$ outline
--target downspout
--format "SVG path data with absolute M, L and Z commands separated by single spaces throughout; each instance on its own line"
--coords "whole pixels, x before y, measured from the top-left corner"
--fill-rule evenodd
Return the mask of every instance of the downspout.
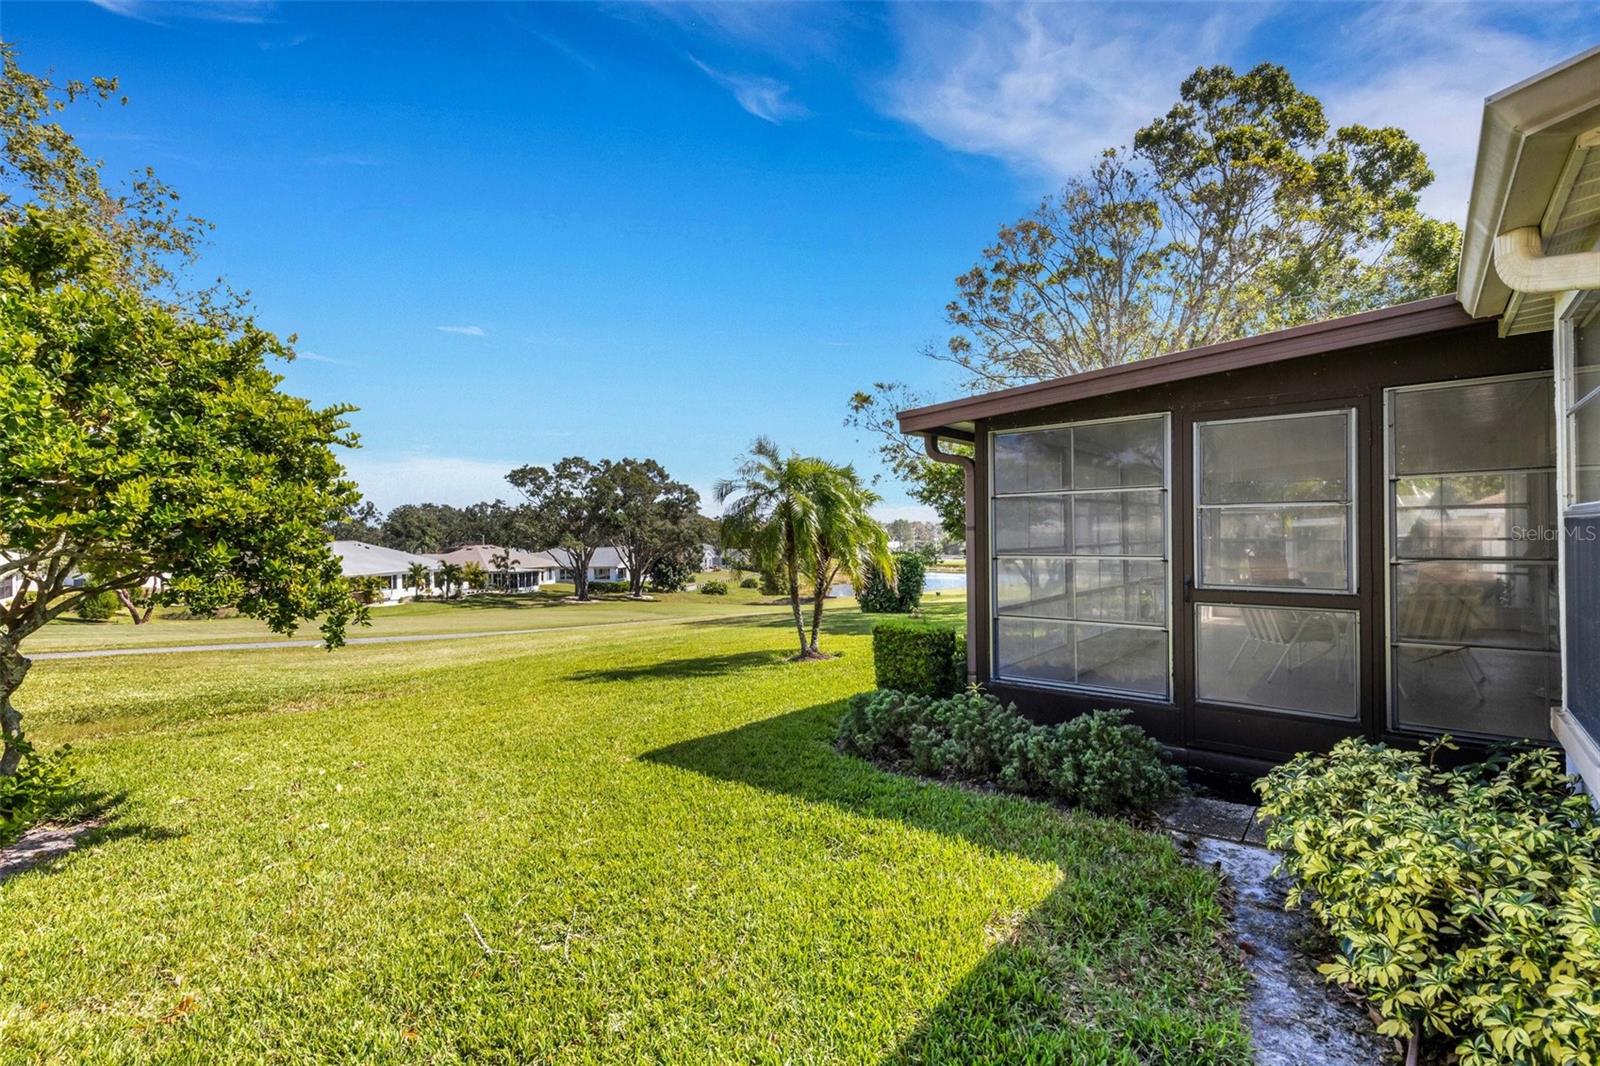
M 1554 294 L 1569 290 L 1600 289 L 1600 250 L 1551 256 L 1544 255 L 1541 231 L 1536 225 L 1514 229 L 1494 238 L 1494 270 L 1508 287 L 1517 292 L 1532 294 Z
M 965 571 L 968 606 L 966 621 L 967 675 L 969 684 L 977 681 L 976 657 L 977 653 L 976 631 L 977 607 L 971 600 L 977 589 L 976 576 L 976 555 L 977 509 L 975 497 L 975 461 L 973 457 L 950 453 L 940 450 L 938 432 L 923 433 L 925 453 L 933 461 L 961 466 L 964 476 Z

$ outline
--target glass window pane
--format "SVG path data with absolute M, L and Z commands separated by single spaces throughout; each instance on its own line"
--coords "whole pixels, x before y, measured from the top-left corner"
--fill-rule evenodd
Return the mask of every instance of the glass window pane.
M 996 600 L 998 612 L 1003 615 L 1036 616 L 1070 620 L 1073 616 L 1072 584 L 1073 562 L 1063 558 L 1002 558 L 996 563 Z
M 1155 418 L 1087 425 L 1074 427 L 1074 473 L 1073 488 L 1080 490 L 1094 488 L 1159 486 L 1164 484 L 1165 445 L 1164 419 Z
M 1243 586 L 1347 590 L 1350 586 L 1348 507 L 1344 505 L 1292 505 L 1273 507 L 1202 509 L 1199 516 L 1201 527 L 1200 550 L 1201 584 L 1210 587 Z
M 1070 428 L 1015 433 L 995 436 L 995 493 L 1062 490 L 1071 487 L 1071 462 L 1072 432 Z
M 1201 504 L 1343 501 L 1349 499 L 1349 413 L 1343 411 L 1317 415 L 1203 424 L 1199 432 L 1201 463 Z
M 1168 689 L 1167 637 L 1164 630 L 1139 627 L 1094 625 L 1079 623 L 1077 627 L 1076 661 L 1078 685 L 1166 696 Z
M 1553 379 L 1543 377 L 1477 383 L 1461 386 L 1395 392 L 1392 398 L 1394 473 L 1403 475 L 1547 468 L 1554 465 Z
M 1162 558 L 1165 554 L 1165 493 L 1159 490 L 1125 492 L 1078 493 L 1073 498 L 1074 555 L 1129 555 Z
M 1572 429 L 1575 463 L 1572 492 L 1575 502 L 1600 502 L 1600 396 L 1580 407 L 1572 417 Z
M 1166 625 L 1166 601 L 1167 567 L 1162 561 L 1083 559 L 1076 562 L 1074 570 L 1075 593 L 1074 598 L 1078 618 L 1157 625 Z
M 1395 603 L 1395 637 L 1400 640 L 1512 648 L 1555 649 L 1559 639 L 1555 567 L 1552 563 L 1450 562 L 1403 563 L 1396 566 L 1393 592 Z
M 1554 473 L 1520 473 L 1400 478 L 1395 481 L 1395 555 L 1399 558 L 1555 558 L 1559 526 L 1555 515 Z
M 1196 694 L 1201 700 L 1269 709 L 1296 711 L 1354 720 L 1359 714 L 1358 624 L 1356 612 L 1307 609 L 1204 605 L 1198 608 L 1196 659 Z
M 1071 547 L 1069 538 L 1070 528 L 1071 498 L 1066 496 L 1043 496 L 1039 497 L 1004 497 L 995 500 L 995 531 L 996 551 L 1000 553 L 1068 553 Z
M 1550 653 L 1481 648 L 1399 645 L 1395 648 L 1394 698 L 1398 723 L 1403 727 L 1433 731 L 1549 739 L 1550 708 L 1561 700 L 1559 656 Z
M 1073 643 L 1073 626 L 1069 623 L 1000 618 L 997 623 L 996 660 L 999 677 L 1073 684 L 1076 676 Z

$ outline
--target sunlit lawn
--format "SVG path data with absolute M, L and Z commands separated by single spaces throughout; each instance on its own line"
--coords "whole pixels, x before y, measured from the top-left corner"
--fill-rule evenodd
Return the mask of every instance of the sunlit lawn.
M 619 594 L 598 595 L 588 605 L 563 602 L 572 587 L 554 584 L 538 594 L 505 595 L 477 594 L 446 602 L 438 600 L 373 607 L 370 626 L 350 629 L 351 637 L 499 631 L 679 618 L 691 619 L 782 610 L 755 590 L 730 587 L 726 595 L 714 596 L 691 592 L 653 594 L 649 601 L 636 601 Z M 109 622 L 87 623 L 69 615 L 57 619 L 28 640 L 27 651 L 34 652 L 291 640 L 272 632 L 259 621 L 243 617 L 189 618 L 174 610 L 160 609 L 150 623 L 138 627 L 120 610 Z M 319 638 L 314 624 L 295 633 L 292 639 Z
M 119 800 L 100 839 L 54 867 L 0 884 L 7 926 L 0 942 L 0 1059 L 129 1061 L 854 1062 L 868 1061 L 1237 1062 L 1249 1056 L 1237 1009 L 1244 976 L 1225 940 L 1211 874 L 1184 864 L 1168 841 L 1038 804 L 897 777 L 835 752 L 829 744 L 841 697 L 870 686 L 870 646 L 860 614 L 840 608 L 827 641 L 840 659 L 791 665 L 784 620 L 732 619 L 318 651 L 295 649 L 39 663 L 23 693 L 39 739 L 75 742 L 85 783 Z

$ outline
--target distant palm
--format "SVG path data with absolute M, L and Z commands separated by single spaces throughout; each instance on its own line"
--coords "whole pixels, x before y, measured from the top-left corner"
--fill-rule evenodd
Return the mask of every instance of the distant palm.
M 838 466 L 817 458 L 783 454 L 769 438 L 758 438 L 732 478 L 718 483 L 713 491 L 719 504 L 732 500 L 722 516 L 726 544 L 750 551 L 759 565 L 776 571 L 787 588 L 799 645 L 798 658 L 821 658 L 818 640 L 824 598 L 834 577 L 842 573 L 855 577 L 868 560 L 892 572 L 885 533 L 867 512 L 878 497 L 863 487 L 852 468 Z M 812 626 L 808 636 L 801 608 L 801 578 L 809 579 L 815 593 Z
M 459 590 L 463 579 L 463 569 L 459 564 L 444 562 L 438 569 L 437 574 L 442 584 L 446 598 L 452 595 L 452 588 Z
M 426 564 L 419 562 L 409 565 L 406 581 L 407 585 L 417 591 L 418 596 L 424 595 L 430 584 L 431 572 Z
M 836 578 L 843 576 L 858 584 L 870 564 L 891 582 L 895 579 L 893 559 L 884 527 L 870 515 L 870 510 L 881 498 L 865 487 L 853 467 L 823 463 L 822 468 L 813 472 L 810 495 L 817 508 L 814 545 L 806 569 L 814 588 L 813 612 L 808 652 L 819 656 L 818 639 L 825 599 Z
M 511 592 L 511 574 L 514 567 L 521 565 L 521 560 L 512 556 L 511 549 L 505 548 L 491 556 L 491 564 L 501 576 L 501 592 Z

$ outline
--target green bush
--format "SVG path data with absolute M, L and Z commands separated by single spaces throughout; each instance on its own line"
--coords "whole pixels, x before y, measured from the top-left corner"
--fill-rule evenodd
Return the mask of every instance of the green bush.
M 1052 727 L 1033 724 L 977 687 L 946 699 L 880 689 L 853 697 L 840 723 L 837 740 L 843 750 L 904 767 L 925 775 L 988 782 L 1011 792 L 1050 797 L 1097 812 L 1149 810 L 1171 798 L 1182 786 L 1182 771 L 1163 763 L 1160 746 L 1138 727 L 1125 722 L 1127 711 L 1096 711 Z
M 917 553 L 902 553 L 895 556 L 896 572 L 895 581 L 892 586 L 876 567 L 868 566 L 857 602 L 864 613 L 910 613 L 919 606 L 925 586 L 925 563 Z
M 966 682 L 964 642 L 957 632 L 944 626 L 921 620 L 893 618 L 880 621 L 873 630 L 873 655 L 877 688 L 930 696 L 947 696 L 962 691 Z
M 654 563 L 647 573 L 647 580 L 653 589 L 663 592 L 681 592 L 693 581 L 701 560 L 698 552 L 685 551 L 666 555 Z
M 760 574 L 759 583 L 759 590 L 762 595 L 773 596 L 786 594 L 787 590 L 784 586 L 779 577 L 774 571 L 763 569 Z
M 743 589 L 757 589 L 761 586 L 758 578 L 752 576 L 743 578 L 739 583 L 739 587 Z
M 0 846 L 11 843 L 23 832 L 52 811 L 71 791 L 75 779 L 70 764 L 70 747 L 64 746 L 47 755 L 41 755 L 24 738 L 13 738 L 12 743 L 22 749 L 22 757 L 14 776 L 0 776 Z
M 82 621 L 97 622 L 109 622 L 121 604 L 115 593 L 106 591 L 81 597 L 74 606 L 74 612 Z
M 709 595 L 726 595 L 728 591 L 728 587 L 725 581 L 714 579 L 709 579 L 699 584 L 699 590 L 702 594 Z
M 587 586 L 589 593 L 624 593 L 632 591 L 629 583 L 625 581 L 590 581 Z
M 1600 818 L 1549 749 L 1538 749 L 1455 770 L 1437 769 L 1425 755 L 1350 740 L 1341 741 L 1328 756 L 1300 755 L 1259 782 L 1269 845 L 1284 851 L 1283 867 L 1297 879 L 1288 905 L 1306 904 L 1339 944 L 1336 960 L 1321 969 L 1330 979 L 1365 995 L 1382 1018 L 1381 1033 L 1448 1046 L 1462 1065 L 1593 1063 L 1600 1044 Z

